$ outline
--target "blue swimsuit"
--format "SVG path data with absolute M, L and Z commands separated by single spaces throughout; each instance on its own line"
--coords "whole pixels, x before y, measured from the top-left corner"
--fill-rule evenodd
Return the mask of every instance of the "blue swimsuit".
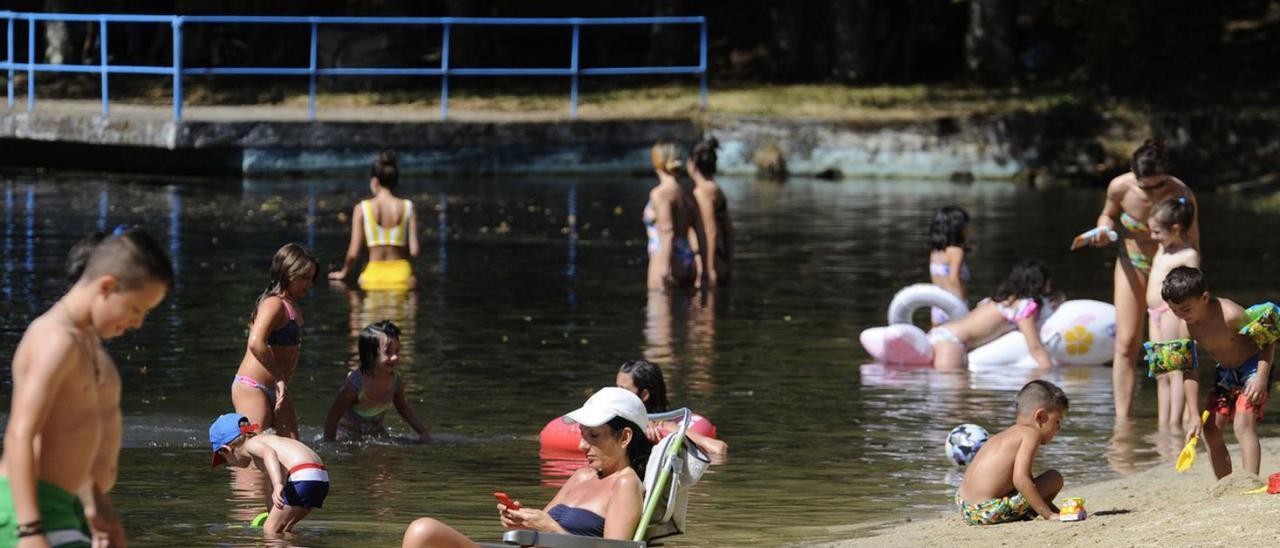
M 605 519 L 591 511 L 559 504 L 548 510 L 548 515 L 570 534 L 594 537 L 603 537 L 604 533 Z

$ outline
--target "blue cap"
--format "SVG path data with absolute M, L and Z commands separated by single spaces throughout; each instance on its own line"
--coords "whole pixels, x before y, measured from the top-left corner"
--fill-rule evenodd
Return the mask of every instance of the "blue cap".
M 238 413 L 227 413 L 217 418 L 211 425 L 209 429 L 209 439 L 213 453 L 213 461 L 211 465 L 215 466 L 225 461 L 217 452 L 220 447 L 227 445 L 245 433 L 257 431 L 260 426 L 250 424 L 247 417 Z

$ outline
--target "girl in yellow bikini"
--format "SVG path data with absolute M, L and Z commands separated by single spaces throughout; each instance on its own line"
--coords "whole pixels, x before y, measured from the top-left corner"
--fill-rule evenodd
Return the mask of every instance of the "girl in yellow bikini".
M 358 279 L 359 286 L 365 290 L 408 290 L 417 285 L 409 257 L 418 257 L 419 249 L 415 211 L 411 200 L 398 198 L 393 194 L 398 182 L 397 160 L 393 151 L 383 151 L 374 162 L 369 183 L 373 198 L 363 200 L 355 206 L 352 215 L 351 237 L 343 268 L 328 275 L 331 280 L 342 281 L 346 279 L 354 263 L 359 259 L 362 246 L 368 248 L 369 260 Z
M 1116 342 L 1113 360 L 1113 392 L 1116 418 L 1129 417 L 1136 379 L 1136 365 L 1141 346 L 1145 324 L 1147 279 L 1151 268 L 1151 259 L 1157 248 L 1157 243 L 1151 238 L 1148 220 L 1154 205 L 1166 199 L 1186 198 L 1198 212 L 1199 208 L 1193 193 L 1186 183 L 1165 172 L 1165 153 L 1163 142 L 1148 138 L 1133 154 L 1130 171 L 1114 178 L 1109 184 L 1103 209 L 1097 220 L 1097 226 L 1104 228 L 1101 233 L 1116 229 L 1117 220 L 1122 227 L 1119 256 L 1114 266 L 1114 302 L 1116 309 Z M 1199 226 L 1198 216 L 1187 230 L 1187 240 L 1199 250 Z M 1101 234 L 1090 243 L 1096 246 L 1106 245 L 1110 241 Z

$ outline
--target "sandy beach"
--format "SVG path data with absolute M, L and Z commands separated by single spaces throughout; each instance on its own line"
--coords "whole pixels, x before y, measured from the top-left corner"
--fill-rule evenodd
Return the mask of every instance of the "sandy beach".
M 1085 497 L 1089 518 L 1084 522 L 1033 521 L 981 527 L 966 526 L 956 512 L 938 519 L 906 521 L 890 526 L 875 536 L 823 544 L 827 546 L 992 546 L 1030 545 L 1063 547 L 1088 546 L 1280 546 L 1280 495 L 1243 495 L 1239 493 L 1261 485 L 1269 473 L 1280 472 L 1280 439 L 1263 440 L 1262 479 L 1240 471 L 1238 447 L 1231 446 L 1235 473 L 1216 482 L 1202 443 L 1193 469 L 1182 474 L 1176 473 L 1171 462 L 1125 477 L 1088 485 L 1072 485 L 1069 477 L 1063 495 Z

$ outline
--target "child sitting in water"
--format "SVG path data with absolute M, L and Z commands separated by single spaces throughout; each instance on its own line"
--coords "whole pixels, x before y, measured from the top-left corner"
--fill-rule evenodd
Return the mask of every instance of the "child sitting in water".
M 1269 382 L 1276 341 L 1280 336 L 1280 308 L 1269 302 L 1245 308 L 1228 299 L 1211 297 L 1199 269 L 1182 266 L 1171 270 L 1162 284 L 1162 296 L 1176 316 L 1183 320 L 1195 345 L 1188 344 L 1185 354 L 1194 354 L 1196 344 L 1217 361 L 1214 385 L 1209 392 L 1206 405 L 1212 416 L 1202 425 L 1194 422 L 1186 437 L 1203 434 L 1216 477 L 1220 479 L 1231 473 L 1232 464 L 1221 434 L 1230 422 L 1241 449 L 1243 466 L 1252 474 L 1258 474 L 1260 467 L 1260 444 L 1256 429 L 1269 396 Z M 1186 396 L 1193 417 L 1199 416 L 1197 396 L 1199 385 L 1197 375 L 1188 375 L 1185 380 Z
M 260 425 L 250 423 L 248 418 L 238 413 L 228 413 L 217 418 L 209 428 L 209 439 L 213 450 L 212 465 L 227 464 L 234 467 L 246 468 L 253 466 L 267 474 L 272 486 L 268 515 L 263 527 L 268 534 L 291 532 L 294 526 L 309 514 L 312 508 L 321 508 L 329 490 L 329 478 L 321 458 L 306 445 L 294 439 L 268 434 L 257 434 Z
M 929 244 L 931 249 L 929 257 L 930 282 L 965 300 L 965 284 L 970 278 L 970 272 L 964 261 L 968 250 L 969 228 L 969 216 L 965 210 L 956 206 L 945 206 L 936 212 L 929 228 Z M 930 311 L 933 325 L 940 325 L 952 319 L 941 309 L 935 307 Z
M 72 249 L 67 273 L 76 281 L 66 294 L 30 324 L 13 352 L 11 405 L 0 461 L 0 546 L 101 545 L 124 546 L 127 541 L 108 494 L 114 484 L 121 441 L 121 375 L 101 343 L 141 326 L 146 315 L 164 299 L 175 273 L 162 247 L 146 233 L 134 228 L 107 237 L 100 233 L 89 235 Z M 86 519 L 85 507 L 97 510 Z
M 1034 518 L 1057 519 L 1059 509 L 1051 503 L 1065 484 L 1062 475 L 1055 470 L 1049 470 L 1033 478 L 1031 474 L 1037 452 L 1041 445 L 1049 443 L 1060 430 L 1062 421 L 1068 410 L 1068 398 L 1058 386 L 1038 379 L 1025 385 L 1017 395 L 1017 417 L 1014 425 L 990 438 L 974 457 L 955 496 L 955 501 L 968 525 L 989 525 Z
M 392 322 L 383 320 L 366 326 L 360 334 L 358 344 L 360 364 L 359 370 L 350 372 L 334 400 L 325 423 L 324 437 L 325 441 L 335 441 L 339 425 L 347 438 L 358 439 L 366 435 L 387 436 L 384 420 L 387 411 L 393 406 L 404 420 L 415 430 L 421 443 L 428 443 L 431 438 L 426 428 L 417 417 L 405 396 L 405 383 L 395 369 L 399 359 L 399 328 Z
M 966 367 L 968 350 L 987 343 L 1016 328 L 1024 335 L 1029 352 L 1042 369 L 1052 368 L 1052 359 L 1040 339 L 1038 320 L 1051 305 L 1051 273 L 1045 265 L 1035 260 L 1027 260 L 1015 266 L 990 299 L 985 300 L 966 316 L 933 328 L 928 335 L 934 351 L 934 368 L 940 370 L 957 370 Z
M 1169 309 L 1161 294 L 1163 280 L 1172 269 L 1181 266 L 1200 267 L 1200 254 L 1187 236 L 1195 218 L 1195 206 L 1184 197 L 1159 202 L 1149 216 L 1149 235 L 1160 245 L 1153 259 L 1148 281 L 1146 299 L 1149 318 L 1149 341 L 1145 345 L 1150 376 L 1157 379 L 1158 425 L 1160 429 L 1180 429 L 1199 413 L 1184 414 L 1184 371 L 1194 371 L 1197 365 L 1193 343 L 1189 340 L 1186 326 Z

